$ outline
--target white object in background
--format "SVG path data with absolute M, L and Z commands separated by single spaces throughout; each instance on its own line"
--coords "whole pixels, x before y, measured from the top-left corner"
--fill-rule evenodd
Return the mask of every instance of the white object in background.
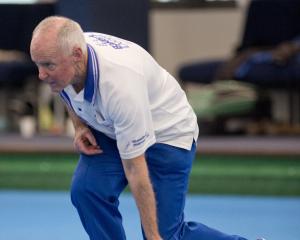
M 19 121 L 19 125 L 21 136 L 25 138 L 29 138 L 33 137 L 36 132 L 36 121 L 34 117 L 32 116 L 23 116 L 25 117 L 21 117 Z
M 75 135 L 75 131 L 74 126 L 70 118 L 68 118 L 66 122 L 66 129 L 65 127 L 66 134 L 67 136 L 73 138 Z

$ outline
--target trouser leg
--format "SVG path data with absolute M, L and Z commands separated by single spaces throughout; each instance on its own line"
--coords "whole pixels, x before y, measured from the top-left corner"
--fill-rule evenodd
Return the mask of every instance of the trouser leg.
M 162 144 L 156 144 L 149 148 L 146 153 L 147 161 L 157 203 L 157 210 L 159 230 L 164 240 L 229 240 L 245 240 L 245 238 L 232 235 L 228 235 L 197 222 L 184 222 L 184 213 L 185 199 L 188 187 L 188 181 L 191 168 L 195 153 L 195 143 L 190 151 Z
M 102 134 L 94 132 L 96 138 L 104 153 L 97 155 L 89 156 L 81 154 L 78 165 L 73 177 L 71 192 L 71 199 L 79 214 L 82 223 L 91 240 L 110 240 L 114 239 L 119 240 L 126 239 L 124 230 L 122 226 L 122 217 L 118 209 L 119 203 L 118 199 L 121 192 L 123 191 L 127 184 L 121 161 L 119 156 L 115 142 Z

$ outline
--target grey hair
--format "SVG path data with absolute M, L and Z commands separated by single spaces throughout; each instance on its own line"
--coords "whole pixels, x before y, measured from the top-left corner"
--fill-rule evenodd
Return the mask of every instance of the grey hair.
M 57 28 L 57 46 L 66 54 L 71 54 L 74 47 L 80 47 L 84 53 L 87 51 L 87 47 L 82 28 L 80 26 L 78 23 L 68 18 L 59 16 L 52 16 L 46 18 L 40 22 L 34 30 L 33 33 L 33 38 L 37 33 L 42 32 L 46 32 L 52 29 Z

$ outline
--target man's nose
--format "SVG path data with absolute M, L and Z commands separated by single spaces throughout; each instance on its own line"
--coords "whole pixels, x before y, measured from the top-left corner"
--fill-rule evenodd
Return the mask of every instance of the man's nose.
M 44 80 L 48 77 L 48 75 L 46 71 L 44 69 L 40 68 L 39 69 L 39 79 L 43 81 Z

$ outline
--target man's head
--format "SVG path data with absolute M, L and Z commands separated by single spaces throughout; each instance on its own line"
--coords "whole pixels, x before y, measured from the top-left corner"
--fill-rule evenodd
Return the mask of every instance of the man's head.
M 54 16 L 53 17 L 49 17 L 40 22 L 33 32 L 30 48 L 31 57 L 38 67 L 40 79 L 50 85 L 53 92 L 59 92 L 68 85 L 71 84 L 75 87 L 75 90 L 80 90 L 83 86 L 86 73 L 87 52 L 87 48 L 82 29 L 79 24 L 67 18 Z

